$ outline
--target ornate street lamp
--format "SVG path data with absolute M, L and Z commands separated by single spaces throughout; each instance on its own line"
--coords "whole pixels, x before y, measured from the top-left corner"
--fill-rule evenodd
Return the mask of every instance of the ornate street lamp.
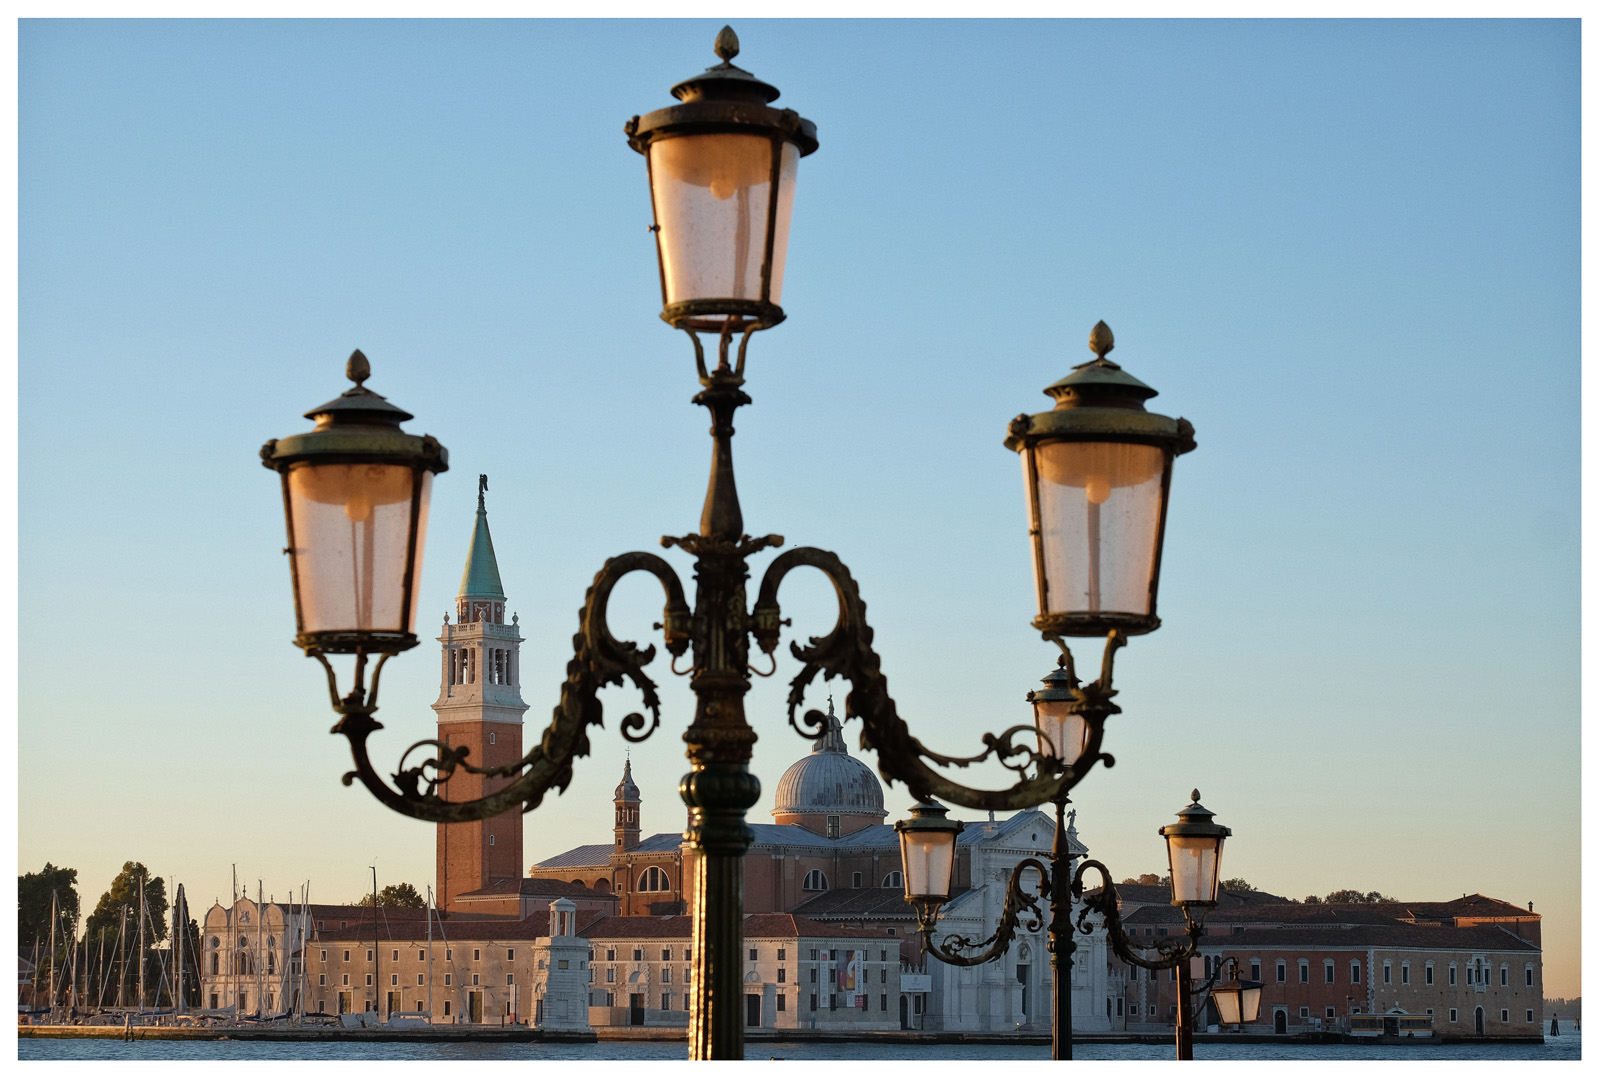
M 1114 654 L 1129 634 L 1154 629 L 1154 588 L 1172 456 L 1194 446 L 1188 424 L 1145 413 L 1139 401 L 1153 393 L 1105 361 L 1109 330 L 1092 378 L 1074 374 L 1052 388 L 1058 411 L 1012 422 L 1007 444 L 1023 453 L 1036 518 L 1053 522 L 1035 533 L 1054 544 L 1071 477 L 1053 456 L 1102 469 L 1083 481 L 1102 524 L 1090 543 L 1098 569 L 1073 571 L 1099 583 L 1097 607 L 1086 615 L 1042 575 L 1040 630 L 1063 649 L 1063 662 L 1034 696 L 1035 723 L 984 737 L 984 752 L 967 758 L 936 754 L 911 734 L 889 693 L 858 586 L 838 555 L 815 547 L 792 548 L 772 559 L 747 607 L 748 557 L 785 540 L 745 534 L 731 451 L 734 411 L 751 400 L 742 387 L 750 335 L 777 324 L 797 160 L 817 149 L 815 127 L 791 111 L 769 108 L 778 90 L 731 64 L 738 39 L 725 27 L 715 46 L 722 63 L 672 88 L 680 103 L 627 121 L 628 143 L 646 157 L 660 261 L 664 321 L 689 334 L 702 390 L 692 399 L 712 413 L 712 464 L 698 532 L 660 540 L 693 556 L 695 593 L 692 609 L 676 570 L 658 554 L 634 551 L 607 560 L 588 590 L 553 720 L 518 763 L 488 769 L 469 759 L 468 749 L 429 738 L 411 744 L 387 779 L 371 763 L 366 738 L 376 729 L 377 671 L 370 697 L 361 688 L 367 655 L 388 657 L 415 644 L 411 619 L 421 558 L 428 476 L 445 468 L 444 450 L 428 437 L 400 444 L 399 420 L 411 418 L 362 388 L 364 360 L 349 404 L 314 409 L 319 432 L 267 444 L 266 463 L 284 473 L 300 645 L 324 664 L 355 766 L 343 781 L 359 780 L 386 806 L 417 819 L 448 824 L 532 809 L 571 782 L 574 759 L 589 754 L 588 728 L 603 721 L 599 689 L 629 680 L 643 697 L 644 711 L 623 716 L 618 729 L 628 742 L 644 741 L 660 724 L 660 694 L 645 670 L 656 650 L 613 637 L 607 619 L 608 599 L 619 580 L 638 570 L 654 575 L 664 590 L 663 643 L 697 698 L 685 739 L 690 767 L 679 788 L 690 814 L 685 837 L 692 877 L 694 971 L 689 1036 L 691 1059 L 737 1059 L 743 1056 L 742 860 L 754 838 L 744 819 L 761 788 L 747 768 L 756 736 L 743 711 L 752 673 L 772 674 L 783 625 L 777 592 L 789 571 L 808 566 L 829 577 L 839 604 L 833 629 L 789 648 L 803 666 L 791 682 L 788 722 L 804 739 L 819 738 L 828 720 L 814 708 L 798 714 L 816 675 L 847 680 L 846 717 L 862 720 L 861 746 L 876 751 L 881 775 L 906 785 L 915 798 L 1002 812 L 1056 802 L 1058 821 L 1068 792 L 1097 762 L 1114 763 L 1100 748 L 1106 718 L 1118 712 L 1111 683 Z M 1019 776 L 1009 789 L 975 790 L 937 770 L 992 759 Z M 1080 685 L 1062 637 L 1089 634 L 1106 636 L 1100 678 Z M 450 802 L 438 792 L 458 770 L 505 781 L 480 799 Z M 356 653 L 356 689 L 340 700 L 324 652 Z M 374 516 L 373 529 L 388 528 L 404 493 L 409 532 L 371 531 L 371 573 L 363 568 L 368 533 L 339 531 Z M 353 617 L 323 619 L 322 596 L 355 595 Z M 295 479 L 296 469 L 323 461 L 352 468 L 315 482 Z M 1127 600 L 1129 565 L 1148 575 L 1148 604 Z M 1150 502 L 1151 478 L 1132 478 L 1153 460 L 1159 465 L 1159 499 Z M 708 369 L 700 333 L 718 335 L 717 363 Z M 751 667 L 751 640 L 774 662 L 766 673 Z M 1072 447 L 1085 443 L 1109 448 L 1111 465 Z M 1078 554 L 1038 560 L 1051 574 Z M 1121 553 L 1128 541 L 1145 544 L 1134 557 Z M 728 359 L 734 334 L 741 335 L 736 363 Z M 923 868 L 939 868 L 930 844 Z M 1064 898 L 1064 874 L 1050 885 Z M 1012 741 L 1027 732 L 1034 746 Z
M 1119 900 L 1109 872 L 1100 861 L 1086 859 L 1074 874 L 1066 841 L 1064 797 L 1056 802 L 1056 827 L 1049 866 L 1034 858 L 1022 858 L 1011 870 L 1004 907 L 996 930 L 981 941 L 955 932 L 935 939 L 939 909 L 950 897 L 955 841 L 961 822 L 946 820 L 944 807 L 926 801 L 912 808 L 911 819 L 898 822 L 907 902 L 914 908 L 926 950 L 942 962 L 958 966 L 975 966 L 994 961 L 1006 953 L 1019 928 L 1036 933 L 1044 923 L 1039 900 L 1048 902 L 1053 987 L 1052 1059 L 1071 1059 L 1071 993 L 1074 940 L 1073 899 L 1084 901 L 1076 919 L 1078 933 L 1093 933 L 1090 917 L 1099 913 L 1115 953 L 1127 963 L 1152 970 L 1180 968 L 1180 1013 L 1177 1034 L 1178 1060 L 1193 1059 L 1187 962 L 1197 951 L 1206 913 L 1215 902 L 1214 890 L 1208 902 L 1181 898 L 1174 878 L 1173 903 L 1184 910 L 1188 931 L 1186 938 L 1160 938 L 1144 946 L 1121 929 Z M 1084 899 L 1084 875 L 1092 867 L 1104 881 L 1099 892 Z M 1210 824 L 1215 838 L 1214 859 L 1220 856 L 1221 837 L 1230 830 Z M 1174 841 L 1169 831 L 1183 826 L 1180 813 L 1180 824 L 1159 829 L 1170 847 Z M 1024 874 L 1037 873 L 1037 883 L 1031 895 Z
M 1086 859 L 1073 878 L 1073 896 L 1084 898 L 1084 876 L 1091 868 L 1101 876 L 1102 887 L 1086 898 L 1076 920 L 1081 931 L 1090 932 L 1089 917 L 1099 914 L 1114 953 L 1128 964 L 1151 970 L 1173 969 L 1177 970 L 1179 1015 L 1176 1024 L 1177 1060 L 1193 1060 L 1193 1006 L 1188 960 L 1197 955 L 1206 917 L 1215 905 L 1222 842 L 1232 831 L 1212 822 L 1213 814 L 1198 803 L 1199 791 L 1191 792 L 1191 804 L 1178 813 L 1179 823 L 1162 827 L 1158 832 L 1166 840 L 1171 874 L 1171 904 L 1182 909 L 1186 925 L 1185 938 L 1167 937 L 1140 943 L 1124 931 L 1120 918 L 1120 901 L 1110 871 L 1098 860 Z M 1152 960 L 1147 953 L 1150 949 L 1157 954 Z

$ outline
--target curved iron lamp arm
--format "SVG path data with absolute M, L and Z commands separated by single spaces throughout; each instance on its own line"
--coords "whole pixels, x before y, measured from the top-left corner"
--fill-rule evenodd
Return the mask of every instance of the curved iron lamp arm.
M 838 618 L 832 630 L 804 646 L 791 642 L 791 651 L 804 665 L 790 685 L 788 722 L 805 738 L 819 737 L 826 717 L 812 709 L 797 723 L 795 713 L 803 702 L 805 688 L 820 671 L 826 679 L 845 678 L 852 688 L 846 699 L 846 714 L 861 717 L 864 727 L 859 744 L 876 752 L 879 772 L 888 780 L 904 783 L 917 798 L 932 798 L 973 809 L 1002 811 L 1029 808 L 1065 797 L 1099 760 L 1112 767 L 1115 759 L 1100 750 L 1105 718 L 1121 711 L 1110 699 L 1116 693 L 1111 684 L 1114 651 L 1126 644 L 1126 636 L 1116 629 L 1107 636 L 1099 680 L 1079 687 L 1076 710 L 1087 718 L 1090 732 L 1085 752 L 1069 767 L 1011 739 L 1019 732 L 1034 732 L 1031 726 L 1014 727 L 999 736 L 985 734 L 985 752 L 971 757 L 953 757 L 933 752 L 914 737 L 898 714 L 872 643 L 873 631 L 865 619 L 865 604 L 847 567 L 833 552 L 804 546 L 781 553 L 765 571 L 752 615 L 752 633 L 761 649 L 770 655 L 776 651 L 782 623 L 777 591 L 787 573 L 801 565 L 818 569 L 832 582 L 838 602 Z M 960 785 L 928 765 L 965 767 L 992 757 L 1020 776 L 1019 782 L 1006 790 L 986 790 Z
M 1190 917 L 1188 909 L 1184 908 L 1187 927 L 1186 937 L 1180 938 L 1168 937 L 1156 939 L 1150 949 L 1137 945 L 1123 927 L 1119 910 L 1119 897 L 1108 869 L 1099 860 L 1085 859 L 1077 870 L 1071 884 L 1072 895 L 1083 903 L 1076 917 L 1078 931 L 1086 935 L 1094 931 L 1088 920 L 1093 915 L 1099 915 L 1115 954 L 1126 963 L 1149 970 L 1171 969 L 1196 954 L 1203 929 L 1203 921 L 1197 922 Z M 1097 893 L 1085 897 L 1084 876 L 1091 868 L 1101 875 L 1102 886 Z M 1158 956 L 1152 960 L 1145 953 L 1154 950 Z
M 928 952 L 947 964 L 968 967 L 987 963 L 1006 953 L 1019 927 L 1030 933 L 1039 931 L 1044 926 L 1044 916 L 1038 905 L 1041 899 L 1048 901 L 1051 891 L 1051 883 L 1048 869 L 1038 859 L 1026 858 L 1017 863 L 1011 872 L 1005 905 L 997 928 L 992 935 L 980 941 L 964 935 L 951 933 L 944 936 L 942 944 L 934 939 L 934 933 L 939 905 L 917 905 L 918 927 Z M 1030 868 L 1039 874 L 1039 893 L 1037 897 L 1027 895 L 1022 886 L 1022 873 Z M 974 949 L 986 949 L 978 954 L 961 954 Z
M 418 740 L 403 753 L 391 787 L 372 766 L 366 744 L 369 735 L 383 726 L 376 720 L 378 676 L 390 653 L 380 659 L 369 698 L 363 691 L 362 677 L 367 656 L 358 653 L 354 690 L 342 699 L 338 697 L 332 668 L 321 653 L 311 652 L 327 669 L 334 710 L 343 717 L 331 730 L 347 736 L 356 768 L 342 777 L 347 786 L 358 778 L 377 799 L 392 810 L 427 822 L 452 823 L 484 819 L 510 810 L 535 808 L 552 787 L 561 792 L 570 783 L 573 758 L 589 754 L 588 726 L 603 724 L 598 689 L 630 680 L 640 692 L 651 717 L 632 712 L 620 722 L 623 737 L 641 742 L 660 725 L 660 702 L 655 683 L 641 669 L 655 657 L 654 645 L 641 649 L 633 642 L 616 640 L 605 619 L 609 597 L 617 582 L 629 573 L 642 570 L 658 577 L 667 596 L 662 627 L 667 649 L 675 659 L 689 648 L 692 616 L 676 573 L 660 555 L 633 551 L 607 561 L 588 590 L 565 679 L 552 721 L 536 745 L 519 762 L 486 769 L 470 764 L 466 747 L 450 747 L 436 739 Z M 456 772 L 513 780 L 498 791 L 470 801 L 452 802 L 436 793 Z M 434 754 L 409 767 L 405 763 L 416 750 L 431 749 Z

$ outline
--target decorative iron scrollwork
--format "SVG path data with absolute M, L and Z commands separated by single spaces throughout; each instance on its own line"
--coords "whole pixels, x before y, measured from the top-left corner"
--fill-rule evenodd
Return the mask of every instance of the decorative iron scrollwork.
M 342 717 L 332 730 L 347 736 L 356 767 L 342 778 L 346 786 L 359 779 L 378 800 L 393 810 L 415 818 L 440 823 L 479 820 L 511 810 L 529 811 L 539 805 L 549 789 L 564 790 L 571 781 L 573 759 L 589 754 L 588 726 L 602 725 L 603 711 L 597 693 L 602 686 L 631 682 L 640 693 L 650 718 L 632 712 L 621 720 L 621 735 L 631 743 L 645 740 L 660 724 L 660 700 L 655 683 L 642 669 L 654 659 L 656 648 L 614 638 L 607 623 L 606 610 L 613 587 L 627 574 L 641 570 L 656 575 L 667 595 L 662 626 L 668 651 L 676 658 L 689 649 L 692 617 L 675 570 L 658 555 L 634 551 L 607 561 L 587 592 L 566 676 L 551 724 L 521 761 L 489 769 L 472 764 L 466 747 L 450 747 L 430 738 L 413 744 L 402 757 L 391 788 L 376 772 L 367 753 L 367 737 L 383 726 L 372 717 L 377 707 L 378 676 L 389 654 L 380 658 L 369 697 L 361 686 L 367 655 L 358 652 L 354 690 L 342 699 L 338 697 L 332 668 L 320 653 L 312 652 L 327 670 L 334 708 Z M 451 802 L 437 793 L 457 772 L 512 780 L 505 786 L 478 799 Z M 436 750 L 434 755 L 408 768 L 405 760 L 424 746 Z
M 1120 900 L 1110 873 L 1103 863 L 1093 859 L 1085 859 L 1073 876 L 1071 888 L 1073 896 L 1083 902 L 1076 915 L 1077 930 L 1085 935 L 1094 931 L 1089 918 L 1099 915 L 1114 953 L 1125 962 L 1149 970 L 1171 969 L 1196 954 L 1203 925 L 1189 920 L 1185 937 L 1156 937 L 1148 947 L 1135 944 L 1122 925 L 1119 908 Z M 1100 874 L 1102 885 L 1098 891 L 1085 897 L 1084 876 L 1091 869 Z M 1157 959 L 1147 958 L 1148 951 L 1155 951 Z
M 989 937 L 976 941 L 966 935 L 949 933 L 940 941 L 934 940 L 933 929 L 938 910 L 918 909 L 919 929 L 923 934 L 927 950 L 943 962 L 958 966 L 977 966 L 994 960 L 1005 954 L 1019 929 L 1031 933 L 1041 931 L 1046 921 L 1039 904 L 1041 899 L 1048 902 L 1051 892 L 1050 870 L 1035 858 L 1024 858 L 1011 871 L 1004 908 L 997 929 Z M 1023 889 L 1022 878 L 1027 869 L 1038 873 L 1039 892 L 1037 896 L 1030 895 Z
M 916 798 L 934 798 L 969 808 L 1001 811 L 1027 808 L 1064 797 L 1097 762 L 1114 763 L 1110 755 L 1100 751 L 1104 719 L 1121 711 L 1111 700 L 1116 692 L 1111 685 L 1114 652 L 1126 643 L 1125 635 L 1114 629 L 1107 637 L 1100 680 L 1080 687 L 1077 709 L 1086 717 L 1090 731 L 1086 750 L 1071 767 L 1047 767 L 1035 748 L 1017 744 L 1011 739 L 1032 727 L 1013 727 L 1000 736 L 984 735 L 985 752 L 971 757 L 948 756 L 932 751 L 912 735 L 897 711 L 872 643 L 873 632 L 865 617 L 865 604 L 847 567 L 833 552 L 803 546 L 781 553 L 765 571 L 752 615 L 752 634 L 762 650 L 770 655 L 777 649 L 782 621 L 776 594 L 786 574 L 804 565 L 819 570 L 832 582 L 838 603 L 838 617 L 831 631 L 803 646 L 792 641 L 791 652 L 802 664 L 788 695 L 789 723 L 803 738 L 819 737 L 827 717 L 812 709 L 796 720 L 807 687 L 820 672 L 825 679 L 844 678 L 852 687 L 846 699 L 846 717 L 862 718 L 861 748 L 874 751 L 884 779 L 904 783 Z M 928 765 L 966 767 L 993 757 L 1021 777 L 1014 786 L 1000 791 L 976 789 L 952 781 Z

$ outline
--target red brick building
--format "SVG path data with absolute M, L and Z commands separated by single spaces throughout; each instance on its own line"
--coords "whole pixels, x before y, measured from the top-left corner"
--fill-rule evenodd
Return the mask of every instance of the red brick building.
M 1297 904 L 1259 893 L 1225 893 L 1208 920 L 1201 948 L 1207 974 L 1228 958 L 1237 959 L 1241 976 L 1263 982 L 1260 1018 L 1250 1031 L 1285 1033 L 1322 1030 L 1348 1031 L 1352 1016 L 1430 1016 L 1433 1031 L 1440 1036 L 1538 1037 L 1543 996 L 1538 914 L 1479 894 L 1441 903 Z M 1176 973 L 1143 971 L 1112 960 L 1129 1029 L 1169 1029 L 1177 1012 Z M 1137 941 L 1184 933 L 1182 911 L 1144 895 L 1141 886 L 1119 886 L 1124 896 L 1124 926 Z M 1215 1011 L 1207 1005 L 1207 1021 L 1216 1023 Z

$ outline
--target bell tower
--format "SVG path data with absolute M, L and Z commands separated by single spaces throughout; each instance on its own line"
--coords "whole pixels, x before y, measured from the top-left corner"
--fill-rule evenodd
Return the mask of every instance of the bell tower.
M 437 715 L 439 742 L 469 749 L 468 762 L 480 768 L 511 765 L 522 757 L 522 717 L 527 708 L 520 695 L 519 635 L 516 614 L 506 623 L 506 602 L 485 510 L 486 475 L 480 475 L 477 513 L 456 603 L 454 624 L 446 613 L 439 640 L 442 647 L 441 692 L 433 707 Z M 456 896 L 523 875 L 522 814 L 515 809 L 488 820 L 437 825 L 436 868 L 437 901 L 445 910 L 456 910 Z M 510 781 L 458 771 L 438 792 L 451 801 L 469 801 L 507 786 Z
M 616 853 L 629 851 L 640 844 L 640 792 L 631 775 L 631 758 L 625 762 L 624 774 L 614 793 L 615 817 L 614 836 Z

